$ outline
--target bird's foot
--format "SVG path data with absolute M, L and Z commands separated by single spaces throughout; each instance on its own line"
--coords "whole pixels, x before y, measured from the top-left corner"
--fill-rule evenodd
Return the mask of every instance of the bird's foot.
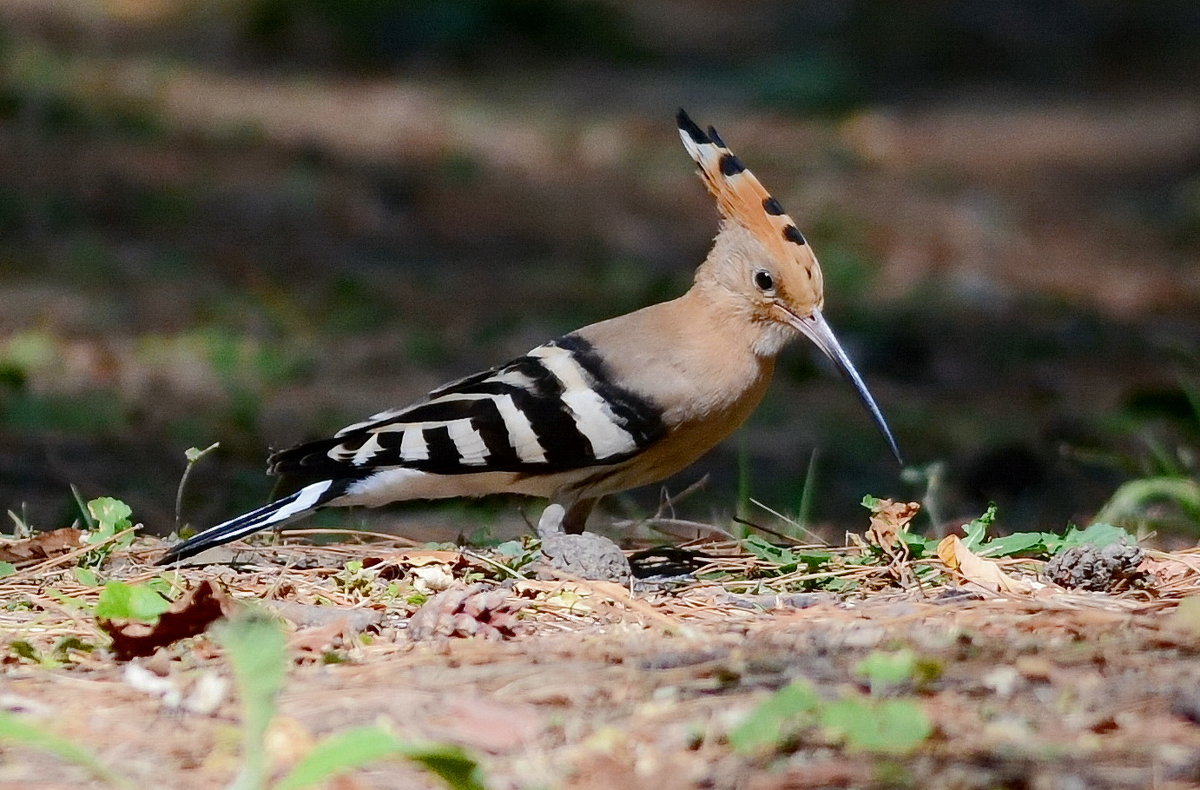
M 586 531 L 580 534 L 564 534 L 562 523 L 566 511 L 560 504 L 550 504 L 538 521 L 537 532 L 542 542 L 542 552 L 552 568 L 586 579 L 627 582 L 630 576 L 630 566 L 624 554 L 614 542 L 602 536 Z

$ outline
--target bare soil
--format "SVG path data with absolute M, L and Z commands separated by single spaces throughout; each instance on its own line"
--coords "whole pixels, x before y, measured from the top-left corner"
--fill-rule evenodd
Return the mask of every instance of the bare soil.
M 697 582 L 674 589 L 630 591 L 613 583 L 524 579 L 500 587 L 523 605 L 516 636 L 500 640 L 448 637 L 414 641 L 406 626 L 415 605 L 381 594 L 383 581 L 357 586 L 336 579 L 348 559 L 395 566 L 394 579 L 411 592 L 415 569 L 454 554 L 371 544 L 318 547 L 293 545 L 236 552 L 240 565 L 184 568 L 181 585 L 212 579 L 235 598 L 265 600 L 289 621 L 287 681 L 267 743 L 273 767 L 281 774 L 324 736 L 357 725 L 384 723 L 402 737 L 459 743 L 478 758 L 490 788 L 810 788 L 827 787 L 1015 788 L 1180 788 L 1200 786 L 1200 628 L 1190 604 L 1177 612 L 1178 602 L 1200 590 L 1200 553 L 1150 553 L 1151 584 L 1119 594 L 1069 592 L 1049 585 L 1028 594 L 998 596 L 969 584 L 894 587 L 886 568 L 861 569 L 857 592 L 840 597 L 817 592 L 802 610 L 771 596 L 789 582 Z M 74 582 L 67 558 L 29 567 L 5 581 L 4 638 L 8 656 L 0 668 L 2 706 L 85 746 L 138 786 L 184 788 L 225 787 L 239 767 L 238 707 L 221 649 L 206 635 L 185 639 L 129 664 L 115 661 L 93 617 L 55 600 L 52 590 L 87 601 L 99 593 Z M 929 681 L 894 692 L 918 700 L 935 732 L 910 755 L 858 753 L 819 729 L 804 729 L 767 754 L 743 755 L 731 749 L 726 736 L 770 692 L 803 677 L 826 698 L 867 693 L 855 665 L 869 654 L 909 647 L 936 669 Z M 0 745 L 0 788 L 104 787 L 81 769 L 31 748 Z M 439 787 L 440 783 L 404 762 L 386 761 L 354 772 L 328 785 L 339 788 Z M 97 646 L 91 653 L 73 649 L 59 668 L 38 666 L 14 657 L 10 643 L 21 638 L 45 653 L 66 635 Z M 160 551 L 157 541 L 144 541 L 113 556 L 111 575 L 141 581 L 157 574 L 146 562 Z M 707 547 L 750 577 L 765 569 L 727 545 Z M 470 554 L 453 566 L 454 584 L 485 567 Z M 1030 579 L 1040 564 L 1027 561 L 1009 569 Z

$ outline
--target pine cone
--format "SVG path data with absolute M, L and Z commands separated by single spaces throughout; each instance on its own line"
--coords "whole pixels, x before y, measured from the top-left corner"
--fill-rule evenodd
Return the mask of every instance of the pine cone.
M 1138 546 L 1121 542 L 1102 547 L 1086 545 L 1072 547 L 1053 558 L 1042 573 L 1045 580 L 1070 589 L 1113 592 L 1127 588 L 1144 575 L 1138 568 L 1145 554 Z
M 541 550 L 546 562 L 553 568 L 582 578 L 617 582 L 623 584 L 629 581 L 631 572 L 630 565 L 624 554 L 614 542 L 595 533 L 565 534 L 561 525 L 566 512 L 560 504 L 550 504 L 539 519 L 537 531 L 542 542 Z
M 509 597 L 505 590 L 490 588 L 483 584 L 475 584 L 468 587 L 445 590 L 427 601 L 409 619 L 407 628 L 411 640 L 475 636 L 498 640 L 515 636 L 522 626 L 515 615 L 525 604 Z

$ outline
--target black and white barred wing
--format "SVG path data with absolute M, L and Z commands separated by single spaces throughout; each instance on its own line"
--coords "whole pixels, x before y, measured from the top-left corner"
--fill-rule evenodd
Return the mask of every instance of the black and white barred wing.
M 441 475 L 456 475 L 486 472 L 509 472 L 524 475 L 545 474 L 623 461 L 642 451 L 665 433 L 659 410 L 644 399 L 611 383 L 605 366 L 584 339 L 570 335 L 544 345 L 503 366 L 453 382 L 431 392 L 425 400 L 406 408 L 380 413 L 363 422 L 346 427 L 330 439 L 307 444 L 275 454 L 270 461 L 272 473 L 334 478 L 367 476 L 378 470 L 400 468 Z
M 617 464 L 638 454 L 666 434 L 659 410 L 646 400 L 612 383 L 603 362 L 581 337 L 570 335 L 537 348 L 511 363 L 443 386 L 414 406 L 382 413 L 344 429 L 330 439 L 308 443 L 273 455 L 270 462 L 272 473 L 315 480 L 281 499 L 213 527 L 171 548 L 159 564 L 177 561 L 269 527 L 279 526 L 329 505 L 375 505 L 411 499 L 469 496 L 508 490 L 515 480 L 562 473 Z

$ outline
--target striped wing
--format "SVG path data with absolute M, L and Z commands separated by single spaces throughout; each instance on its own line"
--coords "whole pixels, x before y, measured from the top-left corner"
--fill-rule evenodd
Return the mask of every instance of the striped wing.
M 366 421 L 346 427 L 330 439 L 305 444 L 273 455 L 270 461 L 272 474 L 360 478 L 380 469 L 399 467 L 446 475 L 501 471 L 535 475 L 621 462 L 646 448 L 665 434 L 660 410 L 647 400 L 611 383 L 605 364 L 586 341 L 574 334 L 538 347 L 510 363 L 445 385 L 410 407 L 379 413 Z

